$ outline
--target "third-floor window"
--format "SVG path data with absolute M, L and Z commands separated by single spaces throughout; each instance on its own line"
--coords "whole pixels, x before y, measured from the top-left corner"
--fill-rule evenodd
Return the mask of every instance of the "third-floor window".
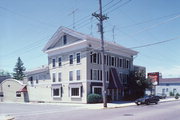
M 62 58 L 60 56 L 58 59 L 58 65 L 61 66 L 62 66 Z
M 69 58 L 69 64 L 73 64 L 73 55 L 70 55 Z
M 77 63 L 80 63 L 81 58 L 80 53 L 77 53 L 76 55 Z
M 55 67 L 56 61 L 56 59 L 52 59 L 52 67 Z

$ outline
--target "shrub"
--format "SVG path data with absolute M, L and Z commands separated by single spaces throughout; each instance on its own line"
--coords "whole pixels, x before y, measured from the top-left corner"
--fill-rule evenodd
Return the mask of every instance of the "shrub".
M 178 93 L 176 93 L 175 98 L 175 99 L 179 99 L 180 94 Z
M 174 96 L 174 93 L 172 92 L 170 92 L 170 96 Z
M 102 96 L 98 94 L 89 94 L 87 99 L 88 101 L 88 103 L 101 103 L 102 101 Z

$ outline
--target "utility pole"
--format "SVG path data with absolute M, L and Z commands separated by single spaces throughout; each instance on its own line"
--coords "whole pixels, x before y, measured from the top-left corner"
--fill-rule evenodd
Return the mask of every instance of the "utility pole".
M 103 88 L 103 105 L 106 109 L 107 105 L 107 101 L 106 94 L 107 94 L 106 87 L 105 72 L 104 59 L 104 38 L 103 33 L 104 35 L 103 28 L 103 21 L 109 18 L 105 15 L 102 15 L 102 2 L 103 1 L 99 0 L 99 9 L 100 13 L 99 14 L 95 13 L 94 13 L 91 15 L 97 18 L 99 22 L 99 26 L 100 30 L 99 30 L 101 34 L 101 56 L 102 60 L 101 58 L 102 62 L 102 74 Z

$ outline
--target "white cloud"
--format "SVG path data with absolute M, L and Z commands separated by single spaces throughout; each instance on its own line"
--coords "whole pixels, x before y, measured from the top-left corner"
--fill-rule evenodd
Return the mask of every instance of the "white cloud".
M 180 77 L 180 65 L 176 65 L 178 66 L 163 67 L 158 67 L 150 69 L 147 69 L 147 73 L 150 72 L 158 72 L 162 73 L 162 77 L 164 78 L 171 77 L 171 78 Z

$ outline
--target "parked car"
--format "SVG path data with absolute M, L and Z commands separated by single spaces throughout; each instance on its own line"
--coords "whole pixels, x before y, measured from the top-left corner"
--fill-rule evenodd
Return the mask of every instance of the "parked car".
M 140 99 L 135 100 L 135 103 L 138 105 L 143 104 L 150 105 L 148 104 L 153 103 L 158 104 L 159 100 L 159 97 L 151 95 L 149 96 L 145 96 L 142 98 L 138 98 Z
M 160 98 L 158 99 L 164 99 L 168 96 L 166 94 L 162 94 L 158 93 L 156 96 Z

